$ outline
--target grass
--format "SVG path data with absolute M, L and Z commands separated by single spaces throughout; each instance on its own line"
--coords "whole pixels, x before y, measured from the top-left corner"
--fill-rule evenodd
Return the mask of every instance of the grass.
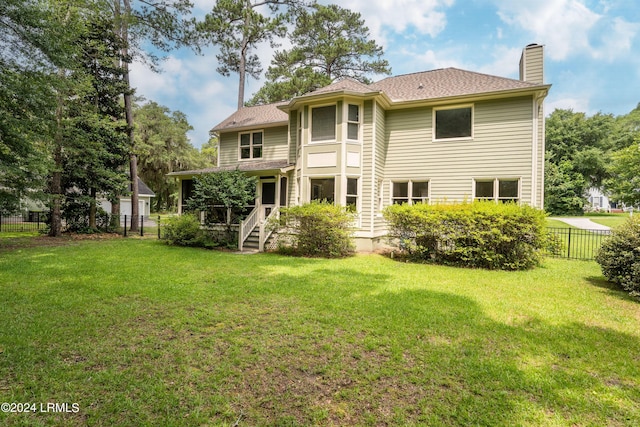
M 401 263 L 372 254 L 340 260 L 297 259 L 270 254 L 248 255 L 170 247 L 148 239 L 117 239 L 100 241 L 72 241 L 60 246 L 0 249 L 0 402 L 78 402 L 79 413 L 0 413 L 1 425 L 240 425 L 511 425 L 559 426 L 640 425 L 640 304 L 604 281 L 595 262 L 547 260 L 542 268 L 523 272 L 484 271 Z
M 596 223 L 614 228 L 620 225 L 626 221 L 629 217 L 629 213 L 624 213 L 620 214 L 591 214 L 587 215 L 591 221 Z

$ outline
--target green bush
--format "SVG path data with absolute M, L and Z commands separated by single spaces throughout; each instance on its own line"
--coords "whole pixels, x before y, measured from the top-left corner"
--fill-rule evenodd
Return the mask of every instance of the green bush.
M 546 230 L 545 215 L 543 211 L 527 206 L 520 206 L 512 203 L 504 204 L 497 204 L 493 202 L 474 202 L 474 203 L 431 205 L 423 204 L 411 205 L 393 205 L 386 208 L 383 214 L 389 225 L 390 237 L 395 238 L 400 248 L 407 252 L 413 259 L 440 264 L 490 269 L 517 270 L 527 269 L 539 264 L 544 250 L 549 246 L 549 237 Z
M 596 256 L 596 260 L 601 267 L 604 276 L 609 280 L 620 285 L 633 296 L 640 296 L 640 216 L 635 216 L 629 218 L 626 222 L 613 230 L 611 234 L 603 243 Z
M 281 208 L 281 213 L 276 225 L 280 234 L 287 235 L 290 245 L 281 246 L 280 250 L 284 252 L 313 257 L 343 257 L 353 253 L 355 249 L 352 237 L 353 224 L 355 216 L 344 207 L 324 202 L 315 201 L 304 205 Z
M 167 244 L 180 246 L 203 247 L 211 248 L 219 245 L 209 234 L 206 230 L 202 228 L 199 220 L 194 214 L 183 214 L 183 215 L 171 217 L 167 219 L 167 223 L 164 227 L 164 238 Z

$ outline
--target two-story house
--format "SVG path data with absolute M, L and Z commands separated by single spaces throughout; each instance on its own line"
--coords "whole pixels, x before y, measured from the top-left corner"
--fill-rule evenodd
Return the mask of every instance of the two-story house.
M 543 81 L 543 46 L 534 44 L 522 50 L 519 80 L 448 68 L 390 77 L 369 85 L 346 79 L 282 103 L 241 108 L 211 130 L 219 136 L 218 168 L 173 173 L 182 181 L 179 211 L 189 194 L 193 175 L 237 168 L 259 178 L 258 193 L 253 217 L 247 218 L 241 228 L 240 247 L 251 232 L 257 233 L 261 221 L 278 207 L 325 199 L 339 204 L 352 206 L 358 214 L 356 239 L 359 250 L 373 250 L 387 232 L 382 214 L 385 206 L 395 203 L 422 203 L 457 202 L 484 199 L 522 203 L 543 208 L 544 128 L 543 101 L 550 87 Z

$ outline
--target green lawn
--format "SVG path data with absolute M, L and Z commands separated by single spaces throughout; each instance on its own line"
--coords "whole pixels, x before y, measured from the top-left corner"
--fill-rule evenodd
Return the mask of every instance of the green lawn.
M 591 221 L 600 224 L 614 228 L 620 225 L 624 222 L 629 218 L 629 213 L 624 213 L 622 214 L 591 214 L 587 215 Z
M 197 425 L 410 425 L 563 426 L 640 425 L 640 304 L 604 281 L 594 262 L 547 260 L 542 268 L 524 272 L 483 271 L 402 263 L 371 254 L 340 260 L 298 259 L 269 254 L 247 255 L 172 247 L 147 239 L 115 239 L 102 241 L 68 242 L 63 246 L 0 248 L 0 402 L 78 403 L 78 413 L 0 413 L 0 425 L 192 426 Z

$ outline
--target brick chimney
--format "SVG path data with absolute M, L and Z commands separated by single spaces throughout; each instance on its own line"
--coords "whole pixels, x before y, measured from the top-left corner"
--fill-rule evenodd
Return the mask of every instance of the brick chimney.
M 519 65 L 520 73 L 520 80 L 532 83 L 543 84 L 544 82 L 544 69 L 543 46 L 535 43 L 526 46 L 523 50 Z

